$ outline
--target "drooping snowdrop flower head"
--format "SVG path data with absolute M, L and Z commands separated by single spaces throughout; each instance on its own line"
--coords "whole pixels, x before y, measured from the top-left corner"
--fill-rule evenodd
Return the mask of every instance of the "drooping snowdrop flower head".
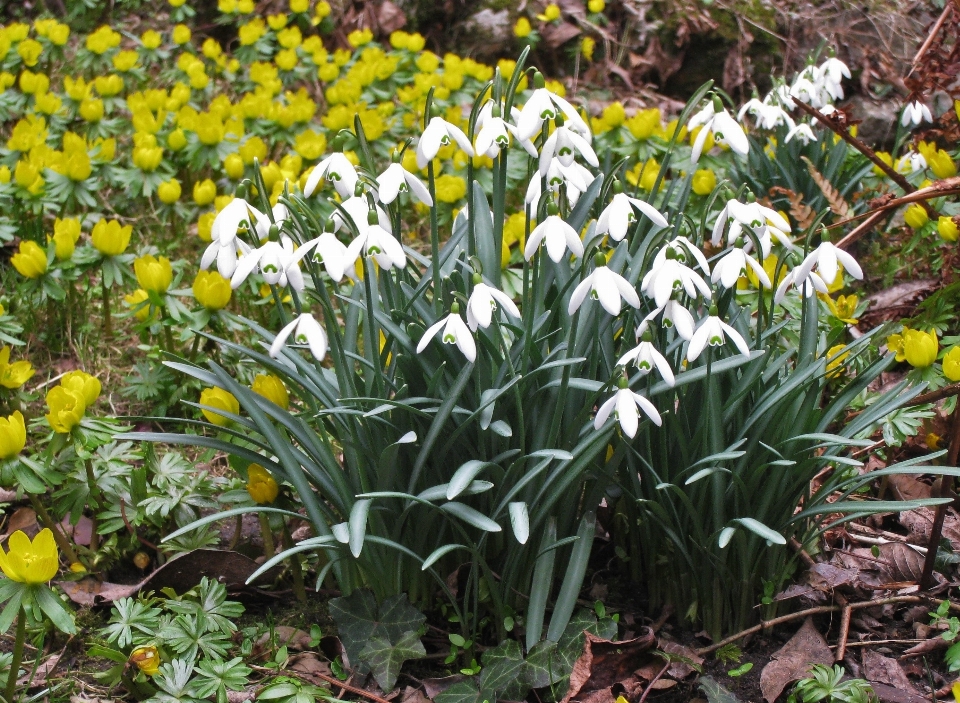
M 917 99 L 904 107 L 901 119 L 901 123 L 904 127 L 920 125 L 924 121 L 929 122 L 933 121 L 932 115 L 928 107 Z
M 604 425 L 613 412 L 624 434 L 632 439 L 636 434 L 639 427 L 639 409 L 657 426 L 662 426 L 662 418 L 654 405 L 645 397 L 632 391 L 627 385 L 627 378 L 621 378 L 618 391 L 601 405 L 595 418 L 594 427 L 598 430 Z
M 697 163 L 706 145 L 707 138 L 712 134 L 715 143 L 723 143 L 736 153 L 742 156 L 747 154 L 749 150 L 749 142 L 743 129 L 722 105 L 719 97 L 715 96 L 705 108 L 691 118 L 688 124 L 688 129 L 703 125 L 694 143 L 691 158 L 692 163 Z
M 347 247 L 336 236 L 332 231 L 325 231 L 320 236 L 305 243 L 299 247 L 296 252 L 298 259 L 312 255 L 314 260 L 322 263 L 327 273 L 334 282 L 339 282 L 345 273 L 352 273 L 346 269 Z
M 474 156 L 474 150 L 468 138 L 461 129 L 438 116 L 433 116 L 418 141 L 416 154 L 418 168 L 424 169 L 437 155 L 441 148 L 450 144 L 453 139 L 462 150 L 470 156 Z
M 355 239 L 348 245 L 344 259 L 347 267 L 354 266 L 361 253 L 368 257 L 373 257 L 381 268 L 388 270 L 394 267 L 401 269 L 405 267 L 407 262 L 405 253 L 401 244 L 393 235 L 382 227 L 379 222 L 379 214 L 374 210 L 368 210 L 367 225 Z
M 253 271 L 258 269 L 266 283 L 283 287 L 289 286 L 300 292 L 304 289 L 304 280 L 299 265 L 300 257 L 297 257 L 292 240 L 286 236 L 282 236 L 279 241 L 272 239 L 241 257 L 231 278 L 231 287 L 236 290 Z
M 772 287 L 769 277 L 761 264 L 743 250 L 743 240 L 737 240 L 732 248 L 726 251 L 720 260 L 714 264 L 711 279 L 713 283 L 719 283 L 728 289 L 735 287 L 740 277 L 744 273 L 747 266 L 751 268 L 764 287 L 768 289 Z
M 569 166 L 565 166 L 555 157 L 550 162 L 546 175 L 547 191 L 555 193 L 559 192 L 561 186 L 565 188 L 567 200 L 574 206 L 582 193 L 586 191 L 595 179 L 603 176 L 595 176 L 579 163 L 573 162 Z M 525 197 L 526 202 L 532 204 L 539 202 L 542 193 L 541 178 L 538 174 L 534 174 L 529 183 Z
M 524 256 L 528 261 L 535 254 L 541 242 L 545 241 L 548 254 L 555 263 L 559 263 L 566 249 L 570 250 L 575 256 L 582 257 L 584 253 L 583 244 L 577 232 L 559 216 L 559 210 L 555 203 L 550 202 L 547 209 L 548 216 L 531 232 L 524 249 Z
M 441 341 L 445 344 L 455 344 L 469 362 L 474 362 L 476 358 L 476 344 L 470 330 L 459 314 L 459 303 L 453 302 L 450 314 L 432 325 L 426 330 L 417 347 L 417 352 L 421 353 L 442 328 Z
M 712 246 L 718 246 L 722 243 L 724 228 L 730 223 L 728 241 L 735 241 L 741 234 L 744 227 L 749 228 L 760 240 L 762 257 L 766 258 L 770 254 L 771 236 L 788 249 L 793 249 L 793 244 L 788 235 L 792 228 L 787 220 L 778 212 L 759 203 L 749 193 L 750 201 L 743 203 L 735 199 L 729 199 L 718 216 L 712 231 L 711 242 Z M 745 248 L 749 251 L 752 244 L 751 240 Z
M 471 331 L 476 332 L 479 327 L 486 329 L 491 324 L 493 312 L 500 306 L 509 314 L 520 320 L 520 312 L 511 298 L 498 289 L 483 282 L 480 273 L 473 273 L 473 289 L 467 303 L 467 323 Z
M 356 195 L 343 201 L 333 213 L 332 218 L 335 231 L 346 229 L 352 231 L 341 209 L 346 212 L 358 232 L 363 233 L 370 223 L 370 211 L 373 206 L 368 200 L 360 195 Z M 392 227 L 389 216 L 381 207 L 375 206 L 377 217 L 376 223 L 387 232 L 392 233 Z
M 615 316 L 620 314 L 622 308 L 621 299 L 625 301 L 634 308 L 640 308 L 640 299 L 633 287 L 620 275 L 611 270 L 606 264 L 604 253 L 598 252 L 595 256 L 595 269 L 573 290 L 568 306 L 568 314 L 572 315 L 582 305 L 588 294 L 593 299 L 599 301 L 604 309 L 610 314 Z
M 671 241 L 658 252 L 650 268 L 641 281 L 641 292 L 654 299 L 657 307 L 662 309 L 675 292 L 685 291 L 692 298 L 697 296 L 698 292 L 706 299 L 710 299 L 711 293 L 710 288 L 704 280 L 688 263 L 698 265 L 706 275 L 710 275 L 710 266 L 701 251 L 684 237 L 680 236 Z
M 304 312 L 281 329 L 276 336 L 268 352 L 271 357 L 276 357 L 292 333 L 294 343 L 308 346 L 313 357 L 318 361 L 322 361 L 325 356 L 328 345 L 326 333 L 323 328 L 310 313 Z
M 785 139 L 785 143 L 788 143 L 795 138 L 800 139 L 804 145 L 808 144 L 812 141 L 817 141 L 817 138 L 809 124 L 805 123 L 799 123 L 789 130 Z
M 614 195 L 607 207 L 602 211 L 598 219 L 595 233 L 598 235 L 607 234 L 617 242 L 623 240 L 628 230 L 636 220 L 635 209 L 651 220 L 659 228 L 665 227 L 669 224 L 664 216 L 650 204 L 636 198 L 631 197 L 622 192 L 622 186 L 619 181 L 615 181 L 613 185 Z
M 674 299 L 670 299 L 662 308 L 662 325 L 667 328 L 673 328 L 679 337 L 689 341 L 692 337 L 695 330 L 695 322 L 693 317 L 689 310 Z
M 568 128 L 574 131 L 587 140 L 591 140 L 591 133 L 586 123 L 571 104 L 563 98 L 546 89 L 543 75 L 536 71 L 534 75 L 535 90 L 521 110 L 517 122 L 517 137 L 521 140 L 527 140 L 531 139 L 540 132 L 545 121 L 555 119 L 559 113 L 564 116 Z
M 304 194 L 307 198 L 313 194 L 323 179 L 333 182 L 335 188 L 342 198 L 347 198 L 353 195 L 358 179 L 358 175 L 354 166 L 344 154 L 338 151 L 331 154 L 319 162 L 311 172 L 304 186 Z
M 745 114 L 749 113 L 754 116 L 757 126 L 762 129 L 772 130 L 781 125 L 785 125 L 789 128 L 794 128 L 794 122 L 783 108 L 771 102 L 771 97 L 769 94 L 764 101 L 754 98 L 743 105 L 737 115 L 737 119 L 742 121 Z
M 669 363 L 663 355 L 656 349 L 651 340 L 651 336 L 648 332 L 644 332 L 638 345 L 624 354 L 617 362 L 617 366 L 627 367 L 631 363 L 635 364 L 642 376 L 649 373 L 655 368 L 659 371 L 665 382 L 671 387 L 675 385 L 675 377 Z
M 840 100 L 845 96 L 842 87 L 842 82 L 843 78 L 851 78 L 851 72 L 845 63 L 836 57 L 830 57 L 823 62 L 817 69 L 817 73 L 826 91 L 832 96 L 834 100 Z
M 779 284 L 774 296 L 774 301 L 777 305 L 782 301 L 790 287 L 796 287 L 806 297 L 812 296 L 815 292 L 829 295 L 829 288 L 822 278 L 815 271 L 808 271 L 805 276 L 800 276 L 801 272 L 798 266 L 788 273 Z
M 916 151 L 910 150 L 897 161 L 896 170 L 900 172 L 909 171 L 911 174 L 920 172 L 926 169 L 928 165 L 926 160 L 922 153 Z
M 696 360 L 707 346 L 723 346 L 726 337 L 735 344 L 740 353 L 746 356 L 750 356 L 750 349 L 746 342 L 737 330 L 722 321 L 717 314 L 716 306 L 711 306 L 709 315 L 700 321 L 688 345 L 687 358 L 690 362 Z
M 593 167 L 599 167 L 599 160 L 589 142 L 572 129 L 566 126 L 562 117 L 558 116 L 555 120 L 558 126 L 545 142 L 541 151 L 539 159 L 539 174 L 544 177 L 553 158 L 558 159 L 563 166 L 570 166 L 573 162 L 577 152 Z
M 216 217 L 211 228 L 211 241 L 201 258 L 201 268 L 207 270 L 216 260 L 218 272 L 226 278 L 230 278 L 236 269 L 238 260 L 238 251 L 244 255 L 251 250 L 247 244 L 238 238 L 238 232 L 244 228 L 254 233 L 264 226 L 269 227 L 270 223 L 267 217 L 241 197 L 236 197 Z
M 857 280 L 863 280 L 863 272 L 857 261 L 847 252 L 835 246 L 824 233 L 820 245 L 808 254 L 796 269 L 798 281 L 806 278 L 810 272 L 815 269 L 820 278 L 828 285 L 833 284 L 839 272 L 838 263 Z
M 495 158 L 499 155 L 501 150 L 509 145 L 511 137 L 517 139 L 517 128 L 502 117 L 503 106 L 497 104 L 491 99 L 486 102 L 478 114 L 476 125 L 477 133 L 475 141 L 475 149 L 477 154 Z M 522 140 L 517 140 L 532 158 L 538 158 L 538 154 L 535 146 L 530 139 Z M 511 118 L 515 123 L 519 116 L 519 111 L 514 105 L 511 109 Z
M 376 179 L 378 186 L 378 198 L 381 203 L 389 204 L 395 201 L 401 191 L 410 191 L 416 200 L 428 206 L 433 206 L 433 200 L 427 188 L 419 178 L 404 169 L 400 163 L 395 161 L 382 173 Z

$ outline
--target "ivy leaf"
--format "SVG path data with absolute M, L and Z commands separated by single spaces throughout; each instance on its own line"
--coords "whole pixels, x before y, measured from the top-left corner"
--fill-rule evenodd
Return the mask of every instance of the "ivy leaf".
M 407 632 L 419 630 L 426 617 L 410 604 L 405 594 L 386 598 L 378 608 L 373 592 L 365 589 L 359 589 L 352 592 L 349 596 L 332 599 L 329 603 L 329 611 L 337 626 L 339 635 L 351 664 L 356 669 L 363 659 L 362 652 L 367 643 L 377 638 L 385 640 L 392 645 L 398 643 Z
M 369 640 L 360 653 L 360 659 L 369 665 L 378 684 L 383 691 L 388 692 L 394 687 L 402 665 L 406 660 L 423 658 L 427 654 L 417 631 L 406 631 L 395 644 L 382 637 L 377 637 Z
M 528 653 L 526 661 L 527 665 L 524 671 L 525 683 L 532 688 L 542 688 L 557 683 L 568 675 L 567 664 L 561 655 L 557 643 L 547 640 L 543 640 L 535 645 Z
M 523 658 L 519 644 L 514 640 L 506 640 L 498 646 L 484 653 L 482 660 L 483 668 L 480 676 L 479 685 L 481 690 L 495 692 L 497 700 L 508 700 L 515 701 L 522 700 L 530 688 L 526 683 L 526 672 L 527 664 Z
M 493 692 L 480 690 L 475 679 L 472 679 L 456 683 L 440 693 L 434 699 L 434 703 L 485 703 L 489 701 L 491 703 L 496 700 L 495 696 Z

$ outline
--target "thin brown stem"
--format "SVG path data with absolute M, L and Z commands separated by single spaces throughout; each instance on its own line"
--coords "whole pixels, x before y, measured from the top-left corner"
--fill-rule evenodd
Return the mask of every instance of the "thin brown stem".
M 291 554 L 291 572 L 294 592 L 297 598 L 300 603 L 307 603 L 307 598 L 305 588 L 301 558 L 299 553 Z M 294 546 L 292 537 L 287 526 L 286 521 L 284 521 L 282 534 L 283 544 L 285 549 L 290 549 Z
M 668 660 L 661 669 L 651 681 L 649 685 L 646 688 L 638 703 L 644 703 L 648 695 L 654 688 L 657 681 L 666 673 L 670 666 L 671 662 Z
M 841 662 L 845 656 L 852 612 L 850 604 L 843 607 L 841 616 L 840 629 L 837 648 L 835 655 L 835 662 Z

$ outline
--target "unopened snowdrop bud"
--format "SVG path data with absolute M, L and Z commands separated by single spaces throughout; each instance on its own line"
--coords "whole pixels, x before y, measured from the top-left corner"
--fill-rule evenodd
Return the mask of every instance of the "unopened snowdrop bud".
M 719 95 L 714 94 L 712 98 L 713 108 L 715 113 L 719 113 L 724 109 L 722 101 Z
M 238 184 L 235 190 L 235 197 L 242 200 L 245 199 L 248 191 L 247 180 L 245 180 Z
M 545 88 L 545 80 L 543 74 L 538 70 L 534 72 L 533 78 L 534 88 L 537 89 L 541 89 Z
M 379 216 L 376 210 L 369 210 L 367 217 L 367 221 L 368 225 L 375 225 L 379 223 Z

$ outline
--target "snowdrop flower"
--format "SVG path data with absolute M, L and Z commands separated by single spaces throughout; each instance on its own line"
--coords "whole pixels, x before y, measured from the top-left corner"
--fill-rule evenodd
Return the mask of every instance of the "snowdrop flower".
M 909 151 L 897 161 L 896 170 L 902 172 L 908 169 L 911 174 L 925 170 L 928 165 L 925 158 L 921 153 L 913 151 Z
M 251 251 L 240 258 L 231 279 L 231 287 L 236 290 L 257 267 L 266 283 L 283 287 L 290 286 L 298 291 L 304 290 L 304 280 L 299 265 L 300 258 L 296 256 L 292 240 L 284 235 L 281 241 L 268 241 L 260 247 Z
M 302 313 L 280 330 L 270 348 L 269 355 L 276 358 L 292 332 L 294 337 L 294 343 L 308 345 L 311 353 L 317 361 L 322 361 L 325 356 L 328 345 L 326 332 L 310 313 Z
M 342 198 L 347 198 L 353 195 L 358 179 L 358 175 L 354 166 L 342 152 L 335 152 L 318 163 L 311 172 L 304 186 L 304 194 L 307 198 L 312 195 L 323 178 L 334 183 L 335 188 Z
M 613 185 L 615 193 L 611 201 L 599 216 L 595 232 L 598 235 L 609 234 L 611 238 L 618 242 L 623 240 L 629 228 L 637 220 L 633 209 L 635 208 L 661 228 L 668 226 L 668 221 L 656 208 L 641 200 L 628 196 L 622 192 L 622 187 L 618 180 Z
M 558 114 L 562 113 L 569 127 L 586 140 L 590 140 L 591 136 L 589 128 L 571 104 L 563 98 L 551 92 L 544 87 L 542 74 L 538 72 L 534 76 L 534 83 L 537 87 L 521 110 L 517 122 L 517 137 L 522 140 L 529 140 L 540 132 L 545 121 L 555 119 Z
M 648 296 L 653 298 L 657 307 L 664 307 L 676 291 L 684 290 L 691 298 L 696 297 L 698 290 L 704 298 L 710 300 L 711 292 L 709 287 L 700 275 L 674 258 L 668 256 L 661 264 L 652 266 L 645 276 L 641 283 L 641 292 Z
M 626 379 L 621 379 L 620 388 L 614 395 L 602 404 L 598 410 L 594 423 L 595 429 L 599 430 L 606 422 L 612 412 L 614 412 L 623 432 L 632 439 L 636 435 L 639 425 L 639 418 L 638 407 L 657 426 L 662 426 L 662 418 L 654 405 L 647 399 L 641 395 L 634 392 L 628 388 Z
M 295 255 L 298 260 L 312 254 L 315 260 L 322 262 L 327 273 L 334 282 L 340 282 L 346 270 L 347 247 L 331 232 L 324 232 L 320 236 L 305 243 L 298 248 Z
M 474 156 L 474 150 L 469 140 L 462 130 L 437 115 L 431 119 L 418 142 L 416 154 L 418 168 L 423 169 L 435 158 L 442 147 L 450 144 L 452 138 L 461 149 L 470 156 Z
M 526 152 L 533 158 L 538 158 L 537 150 L 531 140 L 519 140 L 516 127 L 502 118 L 502 106 L 497 105 L 493 100 L 488 100 L 481 109 L 478 115 L 476 126 L 477 132 L 475 143 L 475 150 L 478 155 L 485 155 L 491 158 L 496 158 L 502 149 L 508 147 L 511 136 L 517 139 Z M 511 107 L 511 118 L 516 122 L 520 113 L 516 107 Z
M 250 228 L 255 228 L 263 223 L 269 228 L 270 222 L 266 215 L 242 198 L 234 198 L 217 214 L 211 227 L 211 239 L 225 246 L 236 238 L 238 231 L 243 223 L 247 223 Z
M 774 303 L 779 304 L 783 299 L 788 289 L 793 286 L 799 289 L 805 297 L 809 297 L 815 292 L 829 295 L 829 288 L 822 278 L 815 272 L 809 271 L 806 276 L 799 276 L 799 267 L 793 270 L 783 278 L 774 295 Z
M 770 240 L 771 234 L 781 244 L 789 249 L 793 249 L 793 244 L 787 234 L 791 229 L 789 222 L 778 212 L 755 201 L 743 203 L 731 198 L 725 205 L 714 224 L 711 239 L 712 246 L 719 246 L 722 241 L 724 228 L 729 221 L 733 220 L 728 235 L 728 241 L 735 241 L 740 235 L 743 226 L 747 227 L 757 235 L 761 243 L 762 257 L 766 258 L 769 254 L 771 244 Z M 749 250 L 751 243 L 745 248 Z
M 361 230 L 360 234 L 348 245 L 344 260 L 347 267 L 354 266 L 362 251 L 366 257 L 372 256 L 380 267 L 387 270 L 393 267 L 401 269 L 405 267 L 407 262 L 405 253 L 399 241 L 379 224 L 377 211 L 369 210 L 368 215 L 367 226 Z
M 791 111 L 796 109 L 796 105 L 790 94 L 791 88 L 785 83 L 780 83 L 765 97 L 765 102 L 772 102 L 775 98 L 786 110 Z
M 806 123 L 801 123 L 794 126 L 787 134 L 785 139 L 785 143 L 789 143 L 794 137 L 798 137 L 802 141 L 804 145 L 808 144 L 812 141 L 817 141 L 817 138 L 813 132 L 811 126 Z
M 901 119 L 902 126 L 906 127 L 910 125 L 916 126 L 920 125 L 923 121 L 932 122 L 933 120 L 930 109 L 924 104 L 918 100 L 905 105 Z
M 751 268 L 765 288 L 770 289 L 772 285 L 768 276 L 762 265 L 746 253 L 742 247 L 743 241 L 738 241 L 736 245 L 725 253 L 721 259 L 714 264 L 711 279 L 713 283 L 721 283 L 725 288 L 729 289 L 737 285 L 738 280 L 747 266 Z
M 207 247 L 202 256 L 200 265 L 201 269 L 206 270 L 216 261 L 218 272 L 225 278 L 230 278 L 236 270 L 239 256 L 244 256 L 252 251 L 251 247 L 236 237 L 225 244 L 221 244 L 218 240 L 213 240 Z
M 474 286 L 467 303 L 467 324 L 472 332 L 476 332 L 479 326 L 485 329 L 492 323 L 492 315 L 498 304 L 503 307 L 505 311 L 515 318 L 520 319 L 520 312 L 511 298 L 498 289 L 483 283 L 480 274 L 475 273 L 473 277 Z
M 548 216 L 531 232 L 524 249 L 524 256 L 528 261 L 535 254 L 541 242 L 545 241 L 548 254 L 555 263 L 559 263 L 567 247 L 576 257 L 582 257 L 584 253 L 583 244 L 577 232 L 559 216 L 557 206 L 551 202 L 548 206 Z
M 388 166 L 386 171 L 377 176 L 377 195 L 381 203 L 388 205 L 396 200 L 401 191 L 409 190 L 415 198 L 425 205 L 432 206 L 434 200 L 430 196 L 430 192 L 420 179 L 415 176 L 398 163 L 393 163 Z
M 599 161 L 596 154 L 588 141 L 573 130 L 561 123 L 549 137 L 544 144 L 539 159 L 539 172 L 542 177 L 546 174 L 552 158 L 557 158 L 563 166 L 569 166 L 573 163 L 575 152 L 579 152 L 584 159 L 595 168 L 599 167 Z
M 617 361 L 617 365 L 625 367 L 631 363 L 635 364 L 642 375 L 649 374 L 655 366 L 666 383 L 671 387 L 675 385 L 675 377 L 671 368 L 665 357 L 655 348 L 649 338 L 649 334 L 643 334 L 643 340 L 635 347 L 627 352 Z
M 621 298 L 634 308 L 640 308 L 640 299 L 633 287 L 620 275 L 616 273 L 606 266 L 606 260 L 604 255 L 598 252 L 595 256 L 595 262 L 596 268 L 573 290 L 568 306 L 568 314 L 572 315 L 582 305 L 588 294 L 595 300 L 599 300 L 603 308 L 610 314 L 616 316 L 622 311 Z
M 835 100 L 843 99 L 844 95 L 841 83 L 843 78 L 851 78 L 851 74 L 849 69 L 845 63 L 835 57 L 830 57 L 821 64 L 817 70 L 817 74 L 820 78 L 824 88 Z
M 689 341 L 693 336 L 695 329 L 695 323 L 692 315 L 687 308 L 681 305 L 678 301 L 671 299 L 662 308 L 663 315 L 662 322 L 663 326 L 667 328 L 674 328 L 679 336 L 684 339 Z
M 821 97 L 821 91 L 815 83 L 801 73 L 794 82 L 790 88 L 789 93 L 791 97 L 818 108 L 822 106 L 824 102 Z
M 794 123 L 787 112 L 777 105 L 769 103 L 770 95 L 762 102 L 755 97 L 743 105 L 737 115 L 737 119 L 742 121 L 745 114 L 749 113 L 753 115 L 759 128 L 771 130 L 780 125 L 785 125 L 793 129 Z
M 432 325 L 426 330 L 417 347 L 417 352 L 421 353 L 433 338 L 442 328 L 441 341 L 446 344 L 456 344 L 467 360 L 472 363 L 476 358 L 476 344 L 470 331 L 459 314 L 459 303 L 453 302 L 450 314 Z
M 725 336 L 731 340 L 737 347 L 741 354 L 749 357 L 750 353 L 749 346 L 737 330 L 722 321 L 717 315 L 716 307 L 711 307 L 709 315 L 700 322 L 689 343 L 687 354 L 687 358 L 690 363 L 698 358 L 706 346 L 723 346 Z
M 360 234 L 369 226 L 370 216 L 370 205 L 366 199 L 360 196 L 353 196 L 343 201 L 340 206 L 350 217 Z M 378 205 L 375 209 L 377 216 L 376 223 L 386 231 L 392 234 L 392 227 L 389 216 Z M 339 208 L 333 212 L 331 217 L 336 231 L 346 228 L 350 229 Z
M 691 118 L 688 124 L 688 129 L 692 129 L 697 126 L 703 126 L 693 145 L 691 160 L 694 164 L 698 162 L 705 145 L 707 137 L 712 133 L 715 143 L 723 143 L 730 147 L 733 151 L 742 156 L 747 154 L 749 150 L 749 142 L 742 128 L 723 106 L 719 98 L 715 97 L 713 101 L 709 102 L 702 110 Z
M 581 195 L 595 179 L 602 176 L 595 176 L 580 164 L 575 162 L 565 167 L 558 159 L 554 158 L 550 163 L 546 176 L 547 189 L 551 192 L 558 192 L 561 186 L 566 186 L 567 200 L 574 206 Z M 525 202 L 533 204 L 538 202 L 542 192 L 541 177 L 535 174 L 531 179 L 525 195 Z
M 808 274 L 816 267 L 816 272 L 828 286 L 834 282 L 839 271 L 838 262 L 857 280 L 862 280 L 863 276 L 862 269 L 854 258 L 845 251 L 837 247 L 828 240 L 824 239 L 819 246 L 808 254 L 796 270 L 796 277 L 798 281 L 807 278 Z

